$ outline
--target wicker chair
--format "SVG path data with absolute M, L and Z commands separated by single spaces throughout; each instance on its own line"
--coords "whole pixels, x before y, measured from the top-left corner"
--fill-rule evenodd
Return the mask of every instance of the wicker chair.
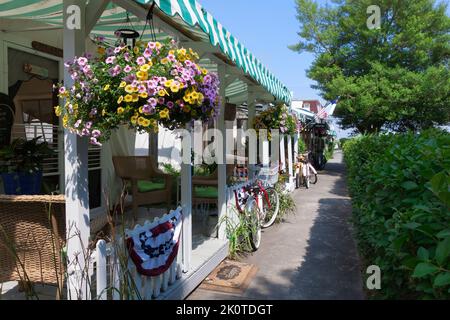
M 59 294 L 62 290 L 64 278 L 64 269 L 60 253 L 64 242 L 65 230 L 65 201 L 63 195 L 54 196 L 48 195 L 23 195 L 19 196 L 7 195 L 0 195 L 0 282 L 11 281 L 19 281 L 22 285 L 31 282 L 56 284 L 59 289 L 56 298 L 60 298 Z
M 170 209 L 172 198 L 171 200 L 172 190 L 172 177 L 168 174 L 166 174 L 159 170 L 152 157 L 146 156 L 116 156 L 112 158 L 116 173 L 122 180 L 125 186 L 127 186 L 131 189 L 133 214 L 134 218 L 137 219 L 138 209 L 139 206 L 166 202 L 168 209 Z M 162 183 L 157 183 L 151 182 L 156 178 L 161 178 L 165 181 Z M 143 183 L 149 183 L 146 185 Z

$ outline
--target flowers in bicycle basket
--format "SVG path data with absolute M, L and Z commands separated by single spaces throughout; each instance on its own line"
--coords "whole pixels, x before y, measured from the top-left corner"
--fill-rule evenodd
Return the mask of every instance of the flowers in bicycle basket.
M 263 129 L 267 130 L 268 139 L 271 140 L 271 134 L 270 130 L 275 129 L 279 129 L 281 134 L 289 135 L 293 135 L 301 130 L 301 123 L 299 119 L 294 115 L 290 114 L 287 106 L 283 104 L 278 104 L 267 109 L 261 112 L 255 117 L 253 125 L 255 129 L 259 135 L 259 130 Z
M 123 124 L 142 132 L 158 132 L 158 124 L 170 129 L 180 128 L 192 120 L 210 121 L 217 117 L 219 110 L 219 81 L 217 75 L 199 66 L 197 62 L 199 58 L 198 54 L 191 49 L 178 48 L 174 40 L 167 40 L 163 42 L 137 42 L 133 50 L 121 43 L 115 47 L 108 47 L 101 38 L 96 38 L 98 57 L 88 53 L 64 64 L 75 84 L 68 88 L 61 84 L 57 86 L 59 97 L 65 99 L 65 104 L 55 107 L 55 112 L 58 117 L 62 117 L 63 126 L 79 135 L 88 137 L 92 144 L 100 145 L 109 139 L 112 130 Z

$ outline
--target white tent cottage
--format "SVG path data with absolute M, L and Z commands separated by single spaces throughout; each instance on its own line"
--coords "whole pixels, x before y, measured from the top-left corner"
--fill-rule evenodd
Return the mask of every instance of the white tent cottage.
M 67 236 L 68 259 L 78 259 L 78 267 L 68 271 L 67 288 L 71 293 L 70 298 L 93 299 L 82 280 L 78 281 L 85 264 L 90 263 L 78 254 L 89 240 L 91 220 L 106 213 L 102 191 L 114 185 L 114 172 L 111 155 L 135 155 L 135 137 L 126 130 L 121 131 L 102 148 L 89 146 L 87 141 L 67 131 L 63 131 L 48 110 L 53 110 L 53 97 L 49 91 L 53 81 L 64 80 L 66 87 L 73 82 L 63 66 L 63 62 L 92 49 L 92 35 L 101 35 L 114 40 L 114 31 L 124 26 L 131 26 L 140 33 L 144 30 L 148 13 L 153 1 L 147 0 L 68 0 L 24 1 L 2 0 L 0 7 L 0 92 L 11 93 L 18 81 L 23 81 L 13 95 L 16 109 L 13 137 L 24 136 L 28 137 L 42 136 L 59 150 L 58 156 L 43 171 L 65 195 L 66 226 L 75 225 L 80 235 L 76 237 Z M 220 95 L 223 101 L 239 105 L 246 103 L 249 124 L 256 114 L 255 103 L 283 102 L 290 105 L 291 92 L 272 74 L 232 35 L 194 0 L 154 0 L 153 18 L 157 40 L 172 36 L 181 46 L 196 50 L 201 56 L 200 64 L 210 70 L 218 73 L 220 80 Z M 181 207 L 183 212 L 182 237 L 177 263 L 182 267 L 181 277 L 175 281 L 174 269 L 165 276 L 152 280 L 152 291 L 143 298 L 183 299 L 228 255 L 227 241 L 223 225 L 219 228 L 217 237 L 201 238 L 193 237 L 192 216 L 192 180 L 191 166 L 182 164 L 181 169 Z M 218 215 L 219 219 L 227 214 L 227 188 L 226 165 L 218 165 Z M 106 285 L 106 272 L 103 276 L 97 271 L 107 260 L 104 241 L 97 245 L 96 258 L 98 298 L 106 298 L 98 289 Z M 295 141 L 281 139 L 281 166 L 286 166 L 284 147 L 288 147 L 288 167 L 291 179 L 293 150 L 297 150 Z M 228 127 L 233 127 L 233 122 L 226 123 L 223 111 L 215 125 L 223 132 Z M 150 137 L 150 153 L 157 153 L 157 139 Z M 29 66 L 26 75 L 22 75 L 24 63 Z M 37 121 L 26 121 L 21 115 L 27 115 Z M 150 39 L 148 28 L 142 39 Z M 35 75 L 30 83 L 29 74 Z M 163 291 L 155 288 L 159 283 Z M 149 286 L 142 281 L 141 286 Z

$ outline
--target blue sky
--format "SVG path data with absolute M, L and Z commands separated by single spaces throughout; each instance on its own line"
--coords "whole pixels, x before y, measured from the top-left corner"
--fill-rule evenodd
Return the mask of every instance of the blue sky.
M 261 61 L 279 79 L 293 92 L 295 99 L 320 99 L 319 93 L 309 87 L 314 82 L 306 77 L 306 72 L 313 60 L 313 55 L 306 53 L 299 54 L 290 50 L 288 46 L 298 42 L 297 32 L 299 28 L 299 24 L 296 18 L 295 0 L 280 0 L 276 1 L 262 0 L 200 0 L 200 3 Z

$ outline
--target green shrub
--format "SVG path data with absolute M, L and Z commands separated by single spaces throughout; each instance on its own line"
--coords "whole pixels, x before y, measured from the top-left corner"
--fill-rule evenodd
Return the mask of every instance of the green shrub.
M 359 248 L 365 264 L 380 266 L 382 275 L 381 290 L 377 291 L 374 297 L 387 298 L 450 299 L 450 134 L 436 130 L 428 130 L 419 135 L 410 133 L 406 134 L 374 135 L 362 136 L 346 141 L 343 149 L 348 171 L 348 178 L 354 213 L 353 216 Z

